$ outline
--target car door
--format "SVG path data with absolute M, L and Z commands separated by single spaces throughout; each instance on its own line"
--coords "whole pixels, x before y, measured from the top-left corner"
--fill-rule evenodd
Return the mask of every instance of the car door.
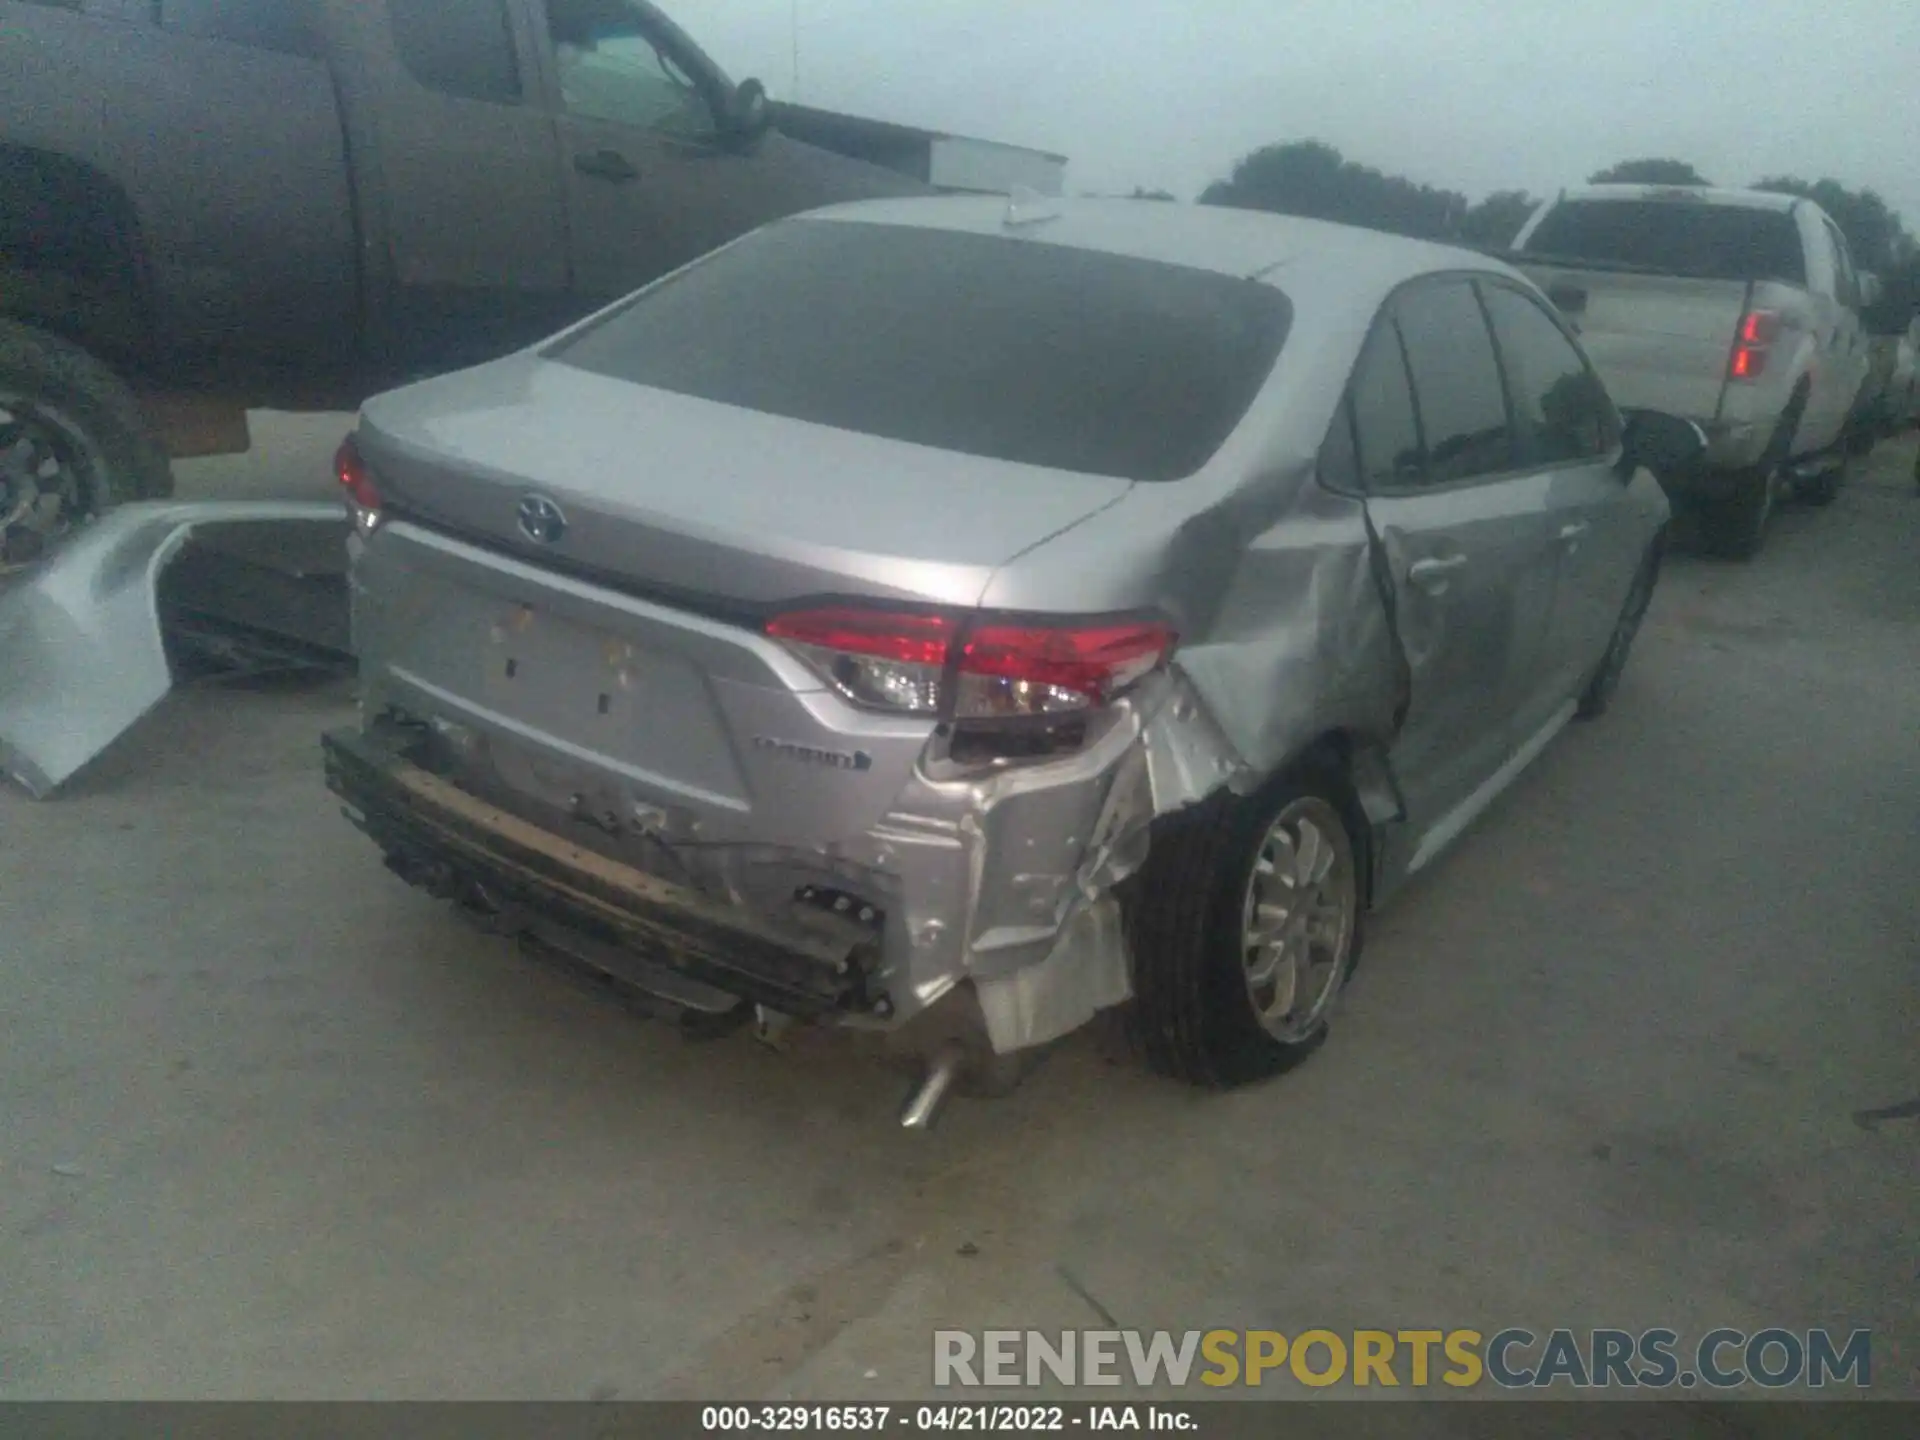
M 1517 463 L 1543 481 L 1549 536 L 1557 555 L 1558 573 L 1538 684 L 1518 720 L 1524 734 L 1545 725 L 1558 707 L 1585 688 L 1609 643 L 1635 573 L 1652 537 L 1642 510 L 1628 501 L 1628 479 L 1618 469 L 1620 422 L 1602 383 L 1559 319 L 1534 296 L 1510 281 L 1492 279 L 1479 282 L 1513 413 Z
M 1370 335 L 1351 388 L 1350 406 L 1369 519 L 1382 552 L 1395 601 L 1395 624 L 1412 683 L 1407 715 L 1392 755 L 1417 846 L 1408 868 L 1423 865 L 1487 801 L 1523 739 L 1517 723 L 1538 692 L 1556 569 L 1545 504 L 1548 482 L 1536 474 L 1515 474 L 1511 425 L 1490 334 L 1469 277 L 1443 276 L 1419 280 L 1396 295 Z
M 353 117 L 371 130 L 371 155 L 356 155 L 354 163 L 376 166 L 377 221 L 384 226 L 393 286 L 389 304 L 376 307 L 386 345 L 401 364 L 442 368 L 495 355 L 550 331 L 569 314 L 568 257 L 563 195 L 553 166 L 551 119 L 539 105 L 534 49 L 505 0 L 383 0 L 331 12 L 354 40 L 336 74 Z
M 617 298 L 753 227 L 762 217 L 753 192 L 764 163 L 722 137 L 718 108 L 728 102 L 725 76 L 658 12 L 637 0 L 540 0 L 532 10 L 545 18 L 544 47 L 570 228 L 574 284 L 588 304 Z

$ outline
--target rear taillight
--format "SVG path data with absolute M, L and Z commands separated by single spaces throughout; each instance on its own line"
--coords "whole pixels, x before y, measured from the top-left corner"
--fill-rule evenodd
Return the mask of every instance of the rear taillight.
M 1102 705 L 1157 667 L 1172 649 L 1174 638 L 1170 628 L 1150 622 L 1066 627 L 984 624 L 967 632 L 958 666 L 956 718 L 1069 713 Z
M 337 450 L 334 463 L 335 476 L 345 493 L 356 528 L 363 534 L 371 532 L 379 523 L 382 501 L 373 474 L 361 455 L 353 435 L 348 435 Z
M 766 630 L 806 660 L 848 698 L 868 707 L 909 714 L 939 715 L 949 699 L 948 717 L 961 721 L 1071 716 L 1099 708 L 1164 662 L 1177 638 L 1168 626 L 1153 621 L 1064 624 L 984 622 L 963 628 L 947 617 L 835 608 L 799 612 L 775 618 Z
M 1780 313 L 1769 310 L 1755 310 L 1747 313 L 1740 323 L 1729 367 L 1730 378 L 1737 380 L 1751 380 L 1759 378 L 1765 371 L 1770 348 L 1781 333 L 1782 321 Z
M 806 611 L 777 617 L 766 626 L 768 635 L 780 640 L 807 661 L 848 698 L 868 707 L 906 713 L 935 713 L 939 710 L 940 687 L 955 628 L 947 618 L 835 608 Z

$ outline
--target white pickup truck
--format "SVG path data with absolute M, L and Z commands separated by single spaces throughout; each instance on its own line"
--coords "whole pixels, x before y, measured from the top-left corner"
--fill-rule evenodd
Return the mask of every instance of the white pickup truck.
M 1677 509 L 1694 511 L 1711 548 L 1744 559 L 1760 550 L 1776 501 L 1789 491 L 1817 505 L 1831 501 L 1844 476 L 1846 424 L 1869 367 L 1868 346 L 1860 316 L 1864 290 L 1839 227 L 1812 201 L 1764 192 L 1636 185 L 1603 185 L 1568 190 L 1536 212 L 1515 241 L 1513 258 L 1570 318 L 1618 406 L 1668 412 L 1698 422 L 1710 439 L 1705 458 L 1685 473 L 1661 477 Z

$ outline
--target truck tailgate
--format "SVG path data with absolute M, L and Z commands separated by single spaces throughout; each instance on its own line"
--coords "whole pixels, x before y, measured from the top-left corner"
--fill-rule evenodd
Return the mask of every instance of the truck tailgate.
M 1573 323 L 1616 403 L 1622 407 L 1654 409 L 1704 422 L 1717 417 L 1736 333 L 1747 308 L 1751 287 L 1744 283 L 1521 262 L 1521 267 Z

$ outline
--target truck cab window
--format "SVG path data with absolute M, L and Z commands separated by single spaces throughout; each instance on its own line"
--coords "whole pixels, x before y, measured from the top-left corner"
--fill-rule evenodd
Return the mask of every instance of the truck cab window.
M 1835 295 L 1843 304 L 1851 306 L 1857 305 L 1859 300 L 1859 286 L 1849 247 L 1842 232 L 1830 221 L 1822 221 L 1832 253 L 1835 267 Z
M 158 9 L 162 28 L 180 34 L 302 56 L 318 56 L 323 53 L 313 20 L 311 0 L 164 0 Z
M 657 43 L 641 13 L 621 0 L 549 0 L 547 8 L 562 102 L 569 114 L 689 138 L 709 138 L 716 129 L 713 112 L 697 86 Z
M 394 38 L 403 64 L 420 83 L 456 97 L 511 104 L 521 99 L 522 89 L 510 20 L 504 0 L 389 0 Z

